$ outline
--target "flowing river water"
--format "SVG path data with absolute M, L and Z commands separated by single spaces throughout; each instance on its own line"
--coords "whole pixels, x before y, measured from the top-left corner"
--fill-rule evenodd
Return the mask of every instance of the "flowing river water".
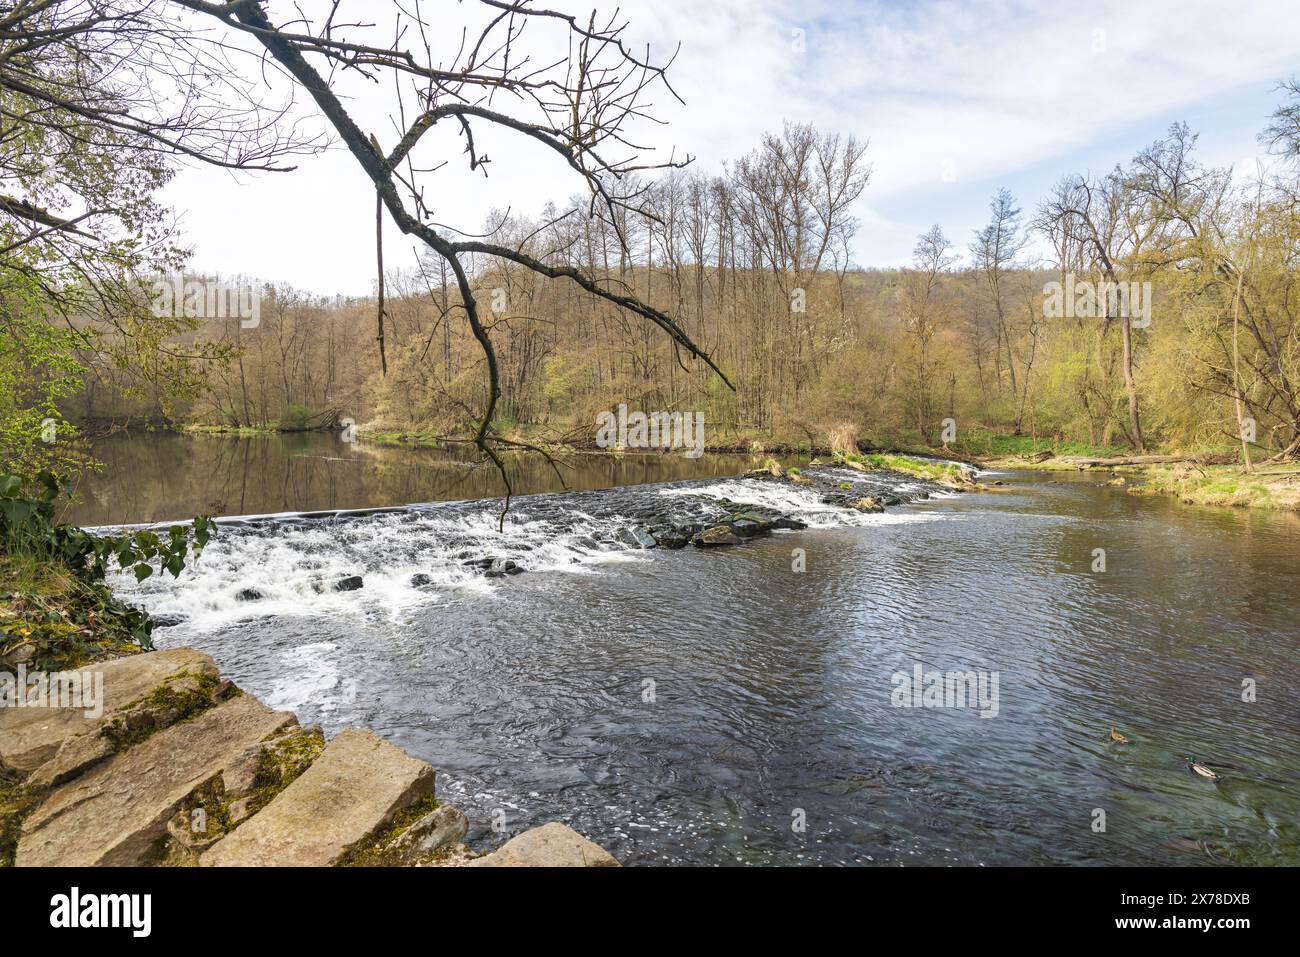
M 1006 484 L 993 493 L 953 495 L 902 476 L 821 469 L 816 487 L 734 477 L 753 465 L 743 456 L 596 458 L 569 474 L 572 491 L 556 492 L 546 464 L 519 458 L 512 467 L 523 495 L 497 532 L 498 501 L 447 501 L 496 495 L 495 476 L 443 451 L 343 447 L 331 436 L 194 439 L 163 435 L 109 440 L 95 447 L 107 470 L 87 481 L 70 519 L 89 524 L 174 520 L 199 512 L 248 515 L 428 503 L 367 514 L 278 517 L 224 525 L 197 565 L 178 580 L 116 581 L 122 595 L 177 623 L 155 632 L 158 646 L 192 645 L 211 653 L 238 685 L 332 734 L 345 725 L 366 726 L 437 767 L 439 795 L 467 811 L 479 847 L 548 820 L 563 820 L 631 864 L 1300 864 L 1300 520 L 1295 515 L 1190 508 L 1169 500 L 1133 496 L 1090 473 L 984 474 Z M 807 525 L 724 548 L 646 549 L 639 530 L 658 520 L 707 521 L 742 504 L 783 513 Z M 899 678 L 917 669 L 997 676 L 996 707 L 897 707 Z M 882 514 L 864 514 L 823 501 L 826 484 L 900 500 Z M 485 574 L 491 558 L 512 563 L 524 574 Z M 1189 772 L 1192 757 L 1220 772 L 1215 782 Z M 335 590 L 358 575 L 361 588 Z

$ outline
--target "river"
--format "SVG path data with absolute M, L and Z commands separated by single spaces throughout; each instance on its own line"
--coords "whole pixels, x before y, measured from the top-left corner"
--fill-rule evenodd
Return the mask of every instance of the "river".
M 468 812 L 480 847 L 547 820 L 563 820 L 631 864 L 1300 864 L 1300 558 L 1296 515 L 1192 508 L 1106 486 L 1104 474 L 985 473 L 1004 485 L 992 493 L 952 495 L 901 477 L 871 477 L 868 489 L 903 499 L 878 516 L 825 504 L 814 488 L 730 477 L 751 466 L 748 457 L 588 459 L 568 476 L 573 492 L 556 491 L 543 461 L 515 460 L 521 490 L 501 534 L 496 531 L 498 502 L 447 501 L 496 495 L 493 473 L 434 450 L 341 448 L 336 437 L 189 438 L 160 434 L 99 444 L 107 469 L 84 484 L 85 502 L 70 517 L 91 524 L 179 519 L 198 510 L 230 515 L 434 503 L 388 513 L 228 524 L 182 580 L 116 581 L 124 596 L 181 622 L 156 631 L 159 646 L 193 645 L 211 653 L 237 684 L 331 733 L 348 724 L 370 728 L 438 767 L 440 795 Z M 668 514 L 704 519 L 726 508 L 721 500 L 776 509 L 808 525 L 727 548 L 641 549 L 628 530 Z M 997 678 L 995 707 L 898 707 L 897 686 L 917 668 Z M 513 560 L 526 573 L 489 577 L 473 562 L 484 556 Z M 1217 782 L 1189 773 L 1190 757 L 1219 770 Z M 863 478 L 841 469 L 819 479 L 854 484 Z M 335 592 L 334 582 L 361 575 L 363 588 Z

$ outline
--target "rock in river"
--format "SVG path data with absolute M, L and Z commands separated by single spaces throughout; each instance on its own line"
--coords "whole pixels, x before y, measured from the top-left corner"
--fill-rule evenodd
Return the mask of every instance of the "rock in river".
M 650 530 L 643 526 L 620 529 L 616 538 L 623 543 L 635 548 L 644 549 L 656 548 L 659 543 Z
M 706 547 L 741 544 L 744 540 L 735 533 L 729 524 L 720 524 L 705 529 L 699 532 L 692 538 L 692 542 L 698 547 Z
M 485 572 L 485 576 L 491 578 L 502 577 L 506 575 L 516 575 L 523 572 L 524 568 L 514 561 L 510 559 L 494 559 Z
M 513 838 L 495 852 L 469 862 L 466 866 L 481 867 L 511 866 L 516 867 L 618 867 L 620 863 L 605 850 L 563 824 L 552 822 L 523 833 Z
M 686 546 L 691 540 L 693 535 L 698 529 L 693 526 L 681 527 L 666 524 L 652 526 L 649 530 L 659 548 L 676 549 Z

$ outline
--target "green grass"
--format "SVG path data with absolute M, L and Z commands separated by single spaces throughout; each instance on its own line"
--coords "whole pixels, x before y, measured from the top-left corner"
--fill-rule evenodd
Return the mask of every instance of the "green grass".
M 78 584 L 70 571 L 57 565 L 26 554 L 10 552 L 0 555 L 0 594 L 17 593 L 37 598 L 55 598 L 71 592 Z
M 27 555 L 0 553 L 0 670 L 8 670 L 27 653 L 29 667 L 45 670 L 77 667 L 88 662 L 139 651 L 141 647 L 129 641 L 123 631 L 115 626 L 116 614 L 107 585 L 82 583 L 65 568 Z
M 194 424 L 184 426 L 180 431 L 191 434 L 216 434 L 242 436 L 268 435 L 275 434 L 280 430 L 274 427 L 264 426 L 230 426 L 206 424 Z
M 856 463 L 875 469 L 888 469 L 945 484 L 965 484 L 966 472 L 959 465 L 892 453 L 836 453 L 837 461 Z
M 1015 435 L 983 429 L 969 431 L 955 444 L 955 448 L 979 458 L 1025 458 L 1046 451 L 1051 452 L 1054 456 L 1115 457 L 1132 454 L 1132 450 L 1127 447 L 1092 445 L 1086 442 L 1025 435 Z
M 359 438 L 365 443 L 388 446 L 403 446 L 427 448 L 440 446 L 442 439 L 438 434 L 433 432 L 373 431 L 368 430 L 358 432 Z
M 1207 466 L 1176 464 L 1144 468 L 1142 483 L 1130 489 L 1131 494 L 1171 495 L 1188 504 L 1230 507 L 1266 508 L 1286 510 L 1300 510 L 1300 477 L 1294 465 L 1267 466 L 1246 474 L 1239 465 Z

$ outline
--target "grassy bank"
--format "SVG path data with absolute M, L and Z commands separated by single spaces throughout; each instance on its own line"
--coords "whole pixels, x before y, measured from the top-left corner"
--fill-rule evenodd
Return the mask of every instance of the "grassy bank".
M 952 487 L 963 487 L 971 484 L 969 471 L 956 463 L 915 457 L 909 454 L 889 453 L 835 453 L 835 461 L 859 470 L 888 469 Z
M 1073 469 L 1078 466 L 1067 460 L 1074 458 L 1115 458 L 1131 454 L 1131 449 L 1112 445 L 1097 445 L 1071 440 L 1000 433 L 988 430 L 974 430 L 961 437 L 955 447 L 981 464 L 988 467 L 1057 470 Z
M 269 426 L 234 426 L 203 424 L 193 424 L 180 426 L 177 430 L 184 434 L 199 435 L 223 435 L 246 436 L 268 435 L 277 434 L 284 430 Z
M 985 467 L 1048 471 L 1075 471 L 1090 467 L 1131 476 L 1129 492 L 1136 495 L 1170 495 L 1187 504 L 1226 507 L 1245 507 L 1290 510 L 1300 510 L 1300 463 L 1281 463 L 1257 467 L 1248 474 L 1240 464 L 1206 464 L 1192 461 L 1163 464 L 1084 466 L 1079 459 L 1107 459 L 1132 457 L 1132 449 L 1092 447 L 1069 443 L 1035 449 L 1012 442 L 1003 442 L 998 447 L 999 455 L 982 457 L 981 462 Z M 1205 454 L 1222 454 L 1222 450 L 1197 450 Z
M 1240 465 L 1205 466 L 1192 464 L 1146 467 L 1141 470 L 1141 483 L 1129 489 L 1131 494 L 1148 495 L 1171 495 L 1188 504 L 1215 506 L 1267 508 L 1285 510 L 1300 510 L 1300 465 L 1286 463 L 1259 467 L 1247 474 Z
M 32 670 L 52 671 L 77 668 L 88 663 L 142 650 L 141 635 L 147 636 L 151 628 L 144 613 L 118 603 L 105 583 L 81 581 L 62 565 L 21 555 L 0 555 L 0 670 L 11 671 L 20 663 Z
M 70 494 L 70 487 L 49 472 L 33 477 L 0 475 L 0 671 L 11 671 L 20 665 L 44 671 L 76 667 L 83 663 L 151 646 L 152 622 L 144 611 L 115 599 L 105 579 L 110 568 L 132 573 L 138 581 L 165 572 L 178 577 L 192 554 L 196 558 L 211 536 L 212 524 L 206 517 L 197 517 L 187 525 L 174 525 L 165 530 L 138 529 L 118 535 L 94 534 L 57 520 L 58 504 Z

